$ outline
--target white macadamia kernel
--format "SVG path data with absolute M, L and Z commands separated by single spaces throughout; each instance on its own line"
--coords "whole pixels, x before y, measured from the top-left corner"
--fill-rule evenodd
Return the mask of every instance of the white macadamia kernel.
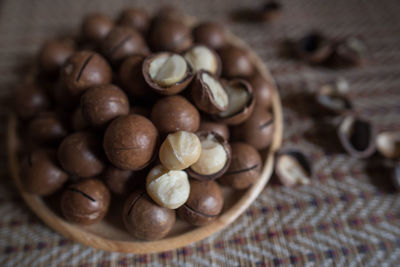
M 228 158 L 227 153 L 224 148 L 222 144 L 219 143 L 212 134 L 210 134 L 201 141 L 202 151 L 200 157 L 197 162 L 192 165 L 191 169 L 197 173 L 203 175 L 210 175 L 216 173 L 222 169 L 223 169 L 225 165 Z
M 376 140 L 376 146 L 378 151 L 384 156 L 388 158 L 399 158 L 400 156 L 400 132 L 383 132 L 379 134 L 378 133 Z
M 215 74 L 217 71 L 218 67 L 218 63 L 217 59 L 215 55 L 210 49 L 205 46 L 203 46 L 199 45 L 192 48 L 187 52 L 186 52 L 184 56 L 191 66 L 195 72 L 202 70 L 205 70 L 210 72 L 211 73 Z
M 167 54 L 162 55 L 158 56 L 151 61 L 149 68 L 149 72 L 151 79 L 161 86 L 167 86 L 172 85 L 180 81 L 185 77 L 187 70 L 187 63 L 183 57 L 179 55 L 175 54 L 171 55 Z
M 196 162 L 199 158 L 201 153 L 201 144 L 199 138 L 194 134 L 189 132 L 183 131 L 179 131 L 168 135 L 167 137 L 160 147 L 159 156 L 161 162 L 167 169 L 172 170 L 181 170 L 186 168 L 190 166 Z
M 228 95 L 229 101 L 228 109 L 218 114 L 222 117 L 227 117 L 233 115 L 241 110 L 245 107 L 248 102 L 250 98 L 249 93 L 242 87 L 233 87 L 228 85 L 227 87 L 226 85 L 226 90 Z
M 190 190 L 190 186 L 187 173 L 184 171 L 176 171 L 167 169 L 161 165 L 158 165 L 152 169 L 147 176 L 146 181 L 146 188 L 147 192 L 152 199 L 158 204 L 163 207 L 171 209 L 175 209 L 183 205 L 187 200 L 189 196 Z
M 283 183 L 288 186 L 292 186 L 298 184 L 305 184 L 305 185 L 310 183 L 309 178 L 306 172 L 300 164 L 293 156 L 287 155 L 283 155 L 278 158 L 277 167 L 276 165 L 277 170 L 280 174 L 280 177 Z
M 211 92 L 212 96 L 212 97 L 217 105 L 223 110 L 228 106 L 229 102 L 228 96 L 226 91 L 224 89 L 220 82 L 212 77 L 208 73 L 204 72 L 201 76 L 202 81 L 207 85 Z

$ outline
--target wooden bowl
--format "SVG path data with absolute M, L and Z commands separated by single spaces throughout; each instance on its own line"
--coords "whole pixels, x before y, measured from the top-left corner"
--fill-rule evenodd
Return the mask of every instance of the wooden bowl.
M 261 175 L 257 182 L 245 191 L 237 191 L 223 187 L 225 204 L 221 214 L 215 221 L 208 225 L 200 227 L 192 227 L 180 220 L 177 221 L 173 229 L 166 238 L 156 241 L 142 241 L 136 240 L 126 232 L 121 222 L 114 222 L 107 217 L 100 222 L 89 226 L 82 226 L 70 223 L 64 220 L 56 209 L 50 207 L 49 202 L 36 195 L 24 191 L 19 173 L 19 161 L 17 153 L 18 139 L 16 132 L 17 124 L 17 120 L 14 114 L 10 115 L 8 129 L 8 147 L 9 165 L 13 179 L 21 196 L 34 213 L 53 229 L 66 237 L 95 248 L 109 251 L 113 251 L 129 253 L 149 253 L 169 250 L 181 247 L 208 237 L 226 227 L 241 215 L 257 197 L 263 189 L 272 175 L 275 152 L 280 148 L 282 140 L 283 125 L 281 104 L 276 87 L 272 103 L 272 110 L 274 118 L 275 130 L 272 144 L 267 150 L 262 153 L 264 160 L 264 164 Z M 246 50 L 260 73 L 275 86 L 271 76 L 261 60 L 239 39 L 231 34 L 229 34 L 229 42 L 234 45 Z

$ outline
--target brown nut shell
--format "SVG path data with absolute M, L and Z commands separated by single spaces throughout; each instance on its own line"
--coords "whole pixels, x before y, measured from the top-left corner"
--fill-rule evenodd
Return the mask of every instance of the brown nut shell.
M 256 102 L 256 105 L 261 106 L 267 109 L 271 107 L 272 103 L 273 94 L 275 93 L 275 90 L 272 84 L 261 75 L 259 73 L 255 73 L 257 74 L 252 75 L 248 80 L 253 90 L 254 97 Z
M 30 121 L 28 127 L 28 131 L 31 137 L 36 141 L 40 143 L 49 144 L 55 144 L 60 141 L 67 135 L 67 131 L 60 117 L 54 112 L 41 112 L 34 118 Z
M 212 121 L 202 120 L 200 123 L 200 125 L 198 131 L 211 131 L 216 133 L 223 137 L 225 140 L 229 140 L 230 134 L 228 126 L 225 124 L 220 122 L 216 122 Z
M 80 51 L 75 53 L 71 56 L 63 67 L 61 74 L 61 79 L 64 84 L 69 92 L 73 95 L 79 95 L 89 88 L 95 86 L 106 84 L 110 83 L 112 79 L 112 71 L 110 66 L 106 60 L 100 55 L 94 52 L 88 51 Z
M 126 58 L 132 55 L 137 54 L 143 55 L 147 54 L 148 50 L 146 46 L 143 38 L 139 32 L 132 28 L 123 26 L 115 26 L 109 33 L 106 38 L 102 41 L 101 45 L 101 49 L 103 53 L 113 64 L 117 64 L 121 62 Z
M 190 180 L 190 194 L 188 199 L 186 203 L 177 210 L 179 217 L 190 224 L 198 226 L 205 225 L 215 220 L 222 211 L 224 199 L 223 198 L 222 192 L 218 184 L 214 181 L 204 181 Z
M 230 165 L 231 161 L 232 153 L 231 148 L 227 140 L 226 140 L 221 136 L 217 133 L 213 132 L 197 132 L 196 134 L 199 138 L 202 145 L 202 151 L 199 158 L 197 162 L 192 165 L 188 168 L 186 170 L 190 177 L 199 180 L 204 180 L 208 181 L 210 180 L 214 180 L 222 176 L 227 170 Z M 208 142 L 210 139 L 220 145 L 226 155 L 225 162 L 220 162 L 223 158 L 220 154 L 222 152 L 213 147 L 215 149 L 206 149 L 204 141 Z M 219 163 L 218 166 L 217 171 L 209 174 L 203 174 L 195 169 L 202 169 L 204 170 L 206 166 L 200 166 L 201 163 L 203 165 L 209 163 L 209 165 Z M 219 154 L 214 155 L 208 151 L 214 151 Z M 208 166 L 207 170 L 208 172 L 210 167 L 212 166 Z M 219 166 L 220 163 L 224 165 Z M 210 144 L 206 144 L 207 147 Z M 214 170 L 217 167 L 213 167 Z
M 375 153 L 376 149 L 375 136 L 376 138 L 376 130 L 374 126 L 368 121 L 353 114 L 349 114 L 344 116 L 337 129 L 337 134 L 342 145 L 346 152 L 352 156 L 358 158 L 367 158 L 371 156 Z
M 258 151 L 247 143 L 236 142 L 231 144 L 232 154 L 232 158 L 231 163 L 228 169 L 225 173 L 219 180 L 221 184 L 233 187 L 235 189 L 245 189 L 252 185 L 259 177 L 261 172 L 262 166 L 262 160 L 260 155 Z
M 226 35 L 225 30 L 221 24 L 214 22 L 204 22 L 194 27 L 193 32 L 193 36 L 196 43 L 198 43 L 206 45 L 214 49 L 218 49 L 226 45 Z
M 275 173 L 279 179 L 282 184 L 289 187 L 294 186 L 298 184 L 309 184 L 313 173 L 311 162 L 307 156 L 299 150 L 291 149 L 285 149 L 287 150 L 282 150 L 277 153 L 277 157 L 275 163 Z
M 108 158 L 112 164 L 121 169 L 134 170 L 142 169 L 148 165 L 154 157 L 156 151 L 158 140 L 158 133 L 156 128 L 150 120 L 140 115 L 132 114 L 121 116 L 113 121 L 111 123 L 107 128 L 104 135 L 103 144 L 104 150 Z
M 197 108 L 206 113 L 211 114 L 215 114 L 219 113 L 228 109 L 228 96 L 225 89 L 223 84 L 218 77 L 214 75 L 207 71 L 202 70 L 197 73 L 193 82 L 190 88 L 192 98 Z
M 44 43 L 39 52 L 39 64 L 42 71 L 46 74 L 50 76 L 57 76 L 62 66 L 67 60 L 75 51 L 75 47 L 72 40 L 64 39 L 54 39 L 56 40 L 51 40 Z
M 139 8 L 127 8 L 122 11 L 119 16 L 117 20 L 117 24 L 124 26 L 132 27 L 142 33 L 146 33 L 149 27 L 150 23 L 150 17 L 146 10 Z
M 108 34 L 111 30 L 113 28 L 114 24 L 113 20 L 109 17 L 103 14 L 97 13 L 93 13 L 85 16 L 83 20 L 81 28 L 81 32 L 82 38 L 86 41 L 96 44 L 100 43 Z
M 126 95 L 121 89 L 116 86 L 111 84 L 110 84 L 93 87 L 89 89 L 82 95 L 81 100 L 81 105 L 82 113 L 85 119 L 88 123 L 94 127 L 104 127 L 115 118 L 122 115 L 126 115 L 129 113 L 130 109 L 128 97 Z
M 185 98 L 179 95 L 175 95 L 173 96 L 169 96 L 162 98 L 156 102 L 153 106 L 151 114 L 151 119 L 161 134 L 166 134 L 174 132 L 181 131 L 195 132 L 198 130 L 200 122 L 200 115 L 197 109 Z
M 156 53 L 145 58 L 142 69 L 142 73 L 147 84 L 156 92 L 163 95 L 171 95 L 176 94 L 182 91 L 189 85 L 193 78 L 193 72 L 191 67 L 189 63 L 182 57 L 185 60 L 186 66 L 186 71 L 182 78 L 178 81 L 172 84 L 161 85 L 151 78 L 151 76 L 149 72 L 152 61 L 160 57 L 172 57 L 176 55 L 181 57 L 177 54 L 166 52 Z
M 252 88 L 250 84 L 244 80 L 240 79 L 232 80 L 225 84 L 226 92 L 228 93 L 229 101 L 228 109 L 225 111 L 216 115 L 215 114 L 215 119 L 229 125 L 237 125 L 243 122 L 249 118 L 253 111 L 255 104 L 255 100 Z M 238 100 L 236 96 L 240 94 L 240 91 L 236 88 L 242 88 L 241 92 L 245 92 L 247 100 L 243 99 L 245 96 L 241 95 L 242 100 Z M 238 101 L 241 102 L 237 107 L 236 104 Z
M 230 79 L 237 78 L 246 78 L 252 75 L 254 71 L 253 63 L 250 58 L 247 54 L 247 52 L 240 48 L 233 46 L 227 46 L 222 48 L 218 51 L 222 62 L 222 76 Z
M 25 84 L 17 88 L 15 93 L 14 104 L 15 109 L 18 115 L 22 119 L 29 119 L 33 117 L 39 113 L 39 112 L 44 110 L 49 107 L 50 101 L 43 88 L 39 87 L 37 84 L 29 83 L 25 83 Z
M 55 151 L 53 150 L 38 149 L 29 153 L 29 154 L 24 160 L 22 164 L 22 174 L 24 186 L 25 190 L 31 193 L 43 196 L 49 195 L 54 193 L 61 188 L 68 178 L 68 174 L 62 170 L 58 163 Z
M 326 63 L 329 58 L 332 54 L 333 50 L 333 43 L 320 33 L 316 32 L 311 32 L 299 40 L 296 44 L 294 48 L 294 53 L 301 59 L 311 64 L 321 64 Z
M 122 87 L 129 95 L 143 99 L 144 98 L 149 98 L 153 93 L 146 82 L 143 75 L 142 70 L 142 65 L 144 60 L 144 56 L 140 55 L 133 55 L 124 60 L 119 70 L 119 79 L 121 83 Z
M 274 132 L 274 123 L 272 114 L 268 111 L 261 107 L 256 106 L 253 111 L 251 115 L 243 124 L 237 125 L 232 128 L 232 136 L 235 141 L 241 141 L 247 143 L 251 145 L 258 150 L 265 149 L 271 144 Z
M 102 175 L 103 180 L 111 192 L 117 195 L 121 196 L 125 196 L 132 192 L 145 183 L 145 177 L 144 173 L 140 172 L 135 172 L 128 170 L 123 170 L 109 165 Z
M 101 150 L 101 143 L 98 136 L 89 132 L 75 132 L 64 138 L 58 148 L 58 158 L 60 163 L 64 170 L 68 171 L 70 173 L 79 177 L 92 177 L 101 173 L 104 169 L 103 156 Z
M 158 206 L 144 191 L 136 191 L 129 196 L 125 202 L 123 210 L 123 221 L 126 228 L 130 234 L 141 240 L 157 240 L 166 236 L 170 231 L 175 223 L 176 215 L 174 210 Z
M 95 223 L 101 220 L 107 213 L 110 202 L 110 194 L 106 186 L 99 179 L 86 179 L 74 184 L 72 184 L 66 188 L 61 197 L 61 210 L 64 217 L 69 221 L 80 224 L 84 224 L 86 225 Z
M 153 51 L 167 51 L 176 53 L 180 53 L 184 51 L 189 48 L 192 44 L 192 40 L 190 28 L 181 20 L 172 19 L 166 18 L 157 18 L 153 23 L 150 30 L 149 35 L 149 43 Z

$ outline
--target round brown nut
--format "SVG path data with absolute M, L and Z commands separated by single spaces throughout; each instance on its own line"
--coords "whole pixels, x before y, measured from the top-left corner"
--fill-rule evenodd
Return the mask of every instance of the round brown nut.
M 111 166 L 109 166 L 102 175 L 103 179 L 104 179 L 105 183 L 112 193 L 117 194 L 115 195 L 125 196 L 133 191 L 142 184 L 144 184 L 145 176 L 140 172 L 134 172 L 130 170 L 124 170 Z
M 232 135 L 234 140 L 241 141 L 249 144 L 258 150 L 266 148 L 271 144 L 274 132 L 274 123 L 273 118 L 271 113 L 263 108 L 259 107 L 255 107 L 253 112 L 251 116 L 243 123 L 232 128 Z
M 148 51 L 143 38 L 139 32 L 132 28 L 123 26 L 118 26 L 113 28 L 101 44 L 103 54 L 113 63 L 117 64 L 121 62 L 126 58 L 132 55 L 137 54 L 144 55 L 142 54 L 147 54 Z
M 95 176 L 99 174 L 103 171 L 104 167 L 103 161 L 100 149 L 100 141 L 97 136 L 91 133 L 87 132 L 75 132 L 75 133 L 68 135 L 61 143 L 58 149 L 58 158 L 61 165 L 63 169 L 74 175 L 81 177 L 91 177 Z
M 119 72 L 119 77 L 122 86 L 125 91 L 130 95 L 134 97 L 142 98 L 150 98 L 152 92 L 145 80 L 143 74 L 142 69 L 142 65 L 144 60 L 144 56 L 138 55 L 134 55 L 127 58 L 121 65 Z
M 45 110 L 49 105 L 49 100 L 47 96 L 42 88 L 35 84 L 27 83 L 22 86 L 16 89 L 16 93 L 14 98 L 15 100 L 15 109 L 18 115 L 22 119 L 29 119 L 33 117 L 41 111 Z
M 85 16 L 81 28 L 81 34 L 84 39 L 90 42 L 97 44 L 105 38 L 111 30 L 113 28 L 114 24 L 111 18 L 103 14 L 97 13 L 93 13 Z
M 262 162 L 261 157 L 257 150 L 251 146 L 245 143 L 236 142 L 231 144 L 232 154 L 232 158 L 231 163 L 228 169 L 224 174 L 219 180 L 223 184 L 234 188 L 239 190 L 247 188 L 256 182 L 260 175 L 262 166 Z
M 222 25 L 219 24 L 214 22 L 205 22 L 196 26 L 193 30 L 193 34 L 195 42 L 198 43 L 206 45 L 211 48 L 216 49 L 218 49 L 226 45 L 226 36 L 225 31 Z
M 261 106 L 265 108 L 267 108 L 271 107 L 274 92 L 274 88 L 272 84 L 260 74 L 256 73 L 256 74 L 252 75 L 248 80 L 253 90 L 254 97 L 256 102 L 256 105 Z
M 192 69 L 187 61 L 180 55 L 172 53 L 164 52 L 151 55 L 146 58 L 143 63 L 142 73 L 148 85 L 156 92 L 165 95 L 177 94 L 187 87 L 193 78 L 193 74 Z
M 376 149 L 375 139 L 376 135 L 376 130 L 374 126 L 368 121 L 357 116 L 352 114 L 347 114 L 349 115 L 344 116 L 338 127 L 337 132 L 340 141 L 343 147 L 347 153 L 354 157 L 359 158 L 367 158 L 371 156 L 375 153 Z
M 253 111 L 255 104 L 255 99 L 253 95 L 253 90 L 249 83 L 244 80 L 239 79 L 235 79 L 230 81 L 225 84 L 225 89 L 228 96 L 229 102 L 227 110 L 215 115 L 215 118 L 220 121 L 229 125 L 237 125 L 243 122 L 248 119 Z
M 64 217 L 69 221 L 75 223 L 87 225 L 95 223 L 101 220 L 107 213 L 110 202 L 110 193 L 105 185 L 99 179 L 86 179 L 71 185 L 66 188 L 61 197 L 61 211 Z
M 228 78 L 246 78 L 252 75 L 254 70 L 253 64 L 251 60 L 247 54 L 243 49 L 233 46 L 227 46 L 220 49 L 219 53 L 222 63 L 222 76 Z
M 225 140 L 229 140 L 230 134 L 228 126 L 226 124 L 219 122 L 210 121 L 202 120 L 200 123 L 199 129 L 198 130 L 199 132 L 202 131 L 214 132 L 218 134 L 224 138 Z
M 197 108 L 206 113 L 211 114 L 216 114 L 224 111 L 228 109 L 229 104 L 229 100 L 228 95 L 223 85 L 218 78 L 214 75 L 206 71 L 200 70 L 196 75 L 194 81 L 191 86 L 191 92 L 192 98 Z
M 121 116 L 113 121 L 111 123 L 106 130 L 103 141 L 103 146 L 106 154 L 111 163 L 117 167 L 122 169 L 133 170 L 138 170 L 142 169 L 148 165 L 154 157 L 157 146 L 158 138 L 158 133 L 156 128 L 152 122 L 143 116 L 134 114 Z
M 172 170 L 181 170 L 186 168 L 190 166 L 196 162 L 199 158 L 201 153 L 201 144 L 199 138 L 194 134 L 189 132 L 183 131 L 179 131 L 168 135 L 162 144 L 160 148 L 159 154 L 159 158 L 161 162 L 167 169 Z
M 57 161 L 55 151 L 42 149 L 38 149 L 33 151 L 24 159 L 22 167 L 23 173 L 23 178 L 24 188 L 29 192 L 34 194 L 43 195 L 50 195 L 54 193 L 61 188 L 68 178 L 68 175 L 62 170 Z
M 82 95 L 81 100 L 81 105 L 82 113 L 86 121 L 90 124 L 95 127 L 103 127 L 105 126 L 116 117 L 129 114 L 130 109 L 128 97 L 126 95 L 121 89 L 116 86 L 111 84 L 104 85 L 90 88 Z
M 196 133 L 200 140 L 201 144 L 201 153 L 199 159 L 187 169 L 188 174 L 193 178 L 200 180 L 213 180 L 218 178 L 224 174 L 228 168 L 230 164 L 231 160 L 231 148 L 228 142 L 221 136 L 216 133 L 212 132 L 200 132 Z
M 53 144 L 58 142 L 62 139 L 67 135 L 67 131 L 62 122 L 59 116 L 54 112 L 41 112 L 34 118 L 29 122 L 28 130 L 31 137 L 36 141 L 40 143 Z
M 311 165 L 308 159 L 301 151 L 295 150 L 288 150 L 286 151 L 281 151 L 277 154 L 277 158 L 275 164 L 275 172 L 278 177 L 280 182 L 284 185 L 289 187 L 294 185 L 301 184 L 306 185 L 310 183 L 310 178 L 312 175 L 312 170 Z
M 187 60 L 192 68 L 194 73 L 195 73 L 201 70 L 204 70 L 219 76 L 221 72 L 222 64 L 220 59 L 217 53 L 209 48 L 203 45 L 195 45 L 186 51 L 184 54 L 185 59 Z
M 175 95 L 173 96 L 169 96 L 162 98 L 155 103 L 152 109 L 151 115 L 151 119 L 157 128 L 160 133 L 165 134 L 180 131 L 196 132 L 199 127 L 200 121 L 200 115 L 196 108 L 185 98 L 179 95 Z
M 87 89 L 91 87 L 110 83 L 112 78 L 112 71 L 110 66 L 104 58 L 100 55 L 94 52 L 88 51 L 81 51 L 75 53 L 71 56 L 63 67 L 61 74 L 61 78 L 68 91 L 73 95 L 79 95 Z
M 135 237 L 142 240 L 155 240 L 163 238 L 169 233 L 173 226 L 176 218 L 175 211 L 171 209 L 161 207 L 154 203 L 146 193 L 142 191 L 136 191 L 129 196 L 125 202 L 123 210 L 123 221 L 125 226 L 129 233 L 130 233 Z
M 180 20 L 171 19 L 165 18 L 160 18 L 154 21 L 149 34 L 149 43 L 153 51 L 167 51 L 176 53 L 180 53 L 184 51 L 189 48 L 192 44 L 192 39 L 190 29 L 185 23 Z
M 190 180 L 190 193 L 189 197 L 187 201 L 183 206 L 179 208 L 177 212 L 180 218 L 192 225 L 199 226 L 208 224 L 216 219 L 222 210 L 224 201 L 221 190 L 217 183 L 214 181 L 204 181 Z
M 184 204 L 187 200 L 189 196 L 190 188 L 187 172 L 183 171 L 168 170 L 163 165 L 156 165 L 148 174 L 146 180 L 146 190 L 150 197 L 159 205 L 166 208 L 172 209 L 176 209 Z
M 42 71 L 46 74 L 51 76 L 58 75 L 60 70 L 62 66 L 67 60 L 75 51 L 75 47 L 71 40 L 55 39 L 57 40 L 51 40 L 44 43 L 39 52 L 39 64 Z
M 132 27 L 142 33 L 146 33 L 149 27 L 150 21 L 150 17 L 148 13 L 143 9 L 137 8 L 127 8 L 122 11 L 119 16 L 117 20 L 117 22 L 119 25 Z
M 294 50 L 295 54 L 301 59 L 311 64 L 321 64 L 326 63 L 329 58 L 332 54 L 333 49 L 332 42 L 328 40 L 325 36 L 317 32 L 311 32 L 299 40 L 297 44 L 295 45 Z
M 400 133 L 399 131 L 395 131 L 389 132 L 390 131 L 386 132 L 383 132 L 378 134 L 376 140 L 376 145 L 377 149 L 381 155 L 385 156 L 384 157 L 393 159 L 400 158 Z

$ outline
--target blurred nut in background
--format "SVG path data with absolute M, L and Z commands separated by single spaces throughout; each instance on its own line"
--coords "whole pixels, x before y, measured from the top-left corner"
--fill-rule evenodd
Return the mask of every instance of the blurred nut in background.
M 47 144 L 56 144 L 64 138 L 68 133 L 60 117 L 54 112 L 41 112 L 29 122 L 28 129 L 29 133 L 33 140 L 37 141 L 38 143 Z
M 117 20 L 117 22 L 119 25 L 132 27 L 133 28 L 144 34 L 147 32 L 150 24 L 150 17 L 146 10 L 139 8 L 127 8 L 122 11 L 119 16 Z
M 228 78 L 246 78 L 252 75 L 254 70 L 253 64 L 246 52 L 242 49 L 234 46 L 227 46 L 222 48 L 218 51 L 222 62 L 222 76 Z
M 42 71 L 46 74 L 50 76 L 57 76 L 62 66 L 67 60 L 75 51 L 75 47 L 73 41 L 66 39 L 57 39 L 48 41 L 43 44 L 39 52 L 39 64 Z
M 394 159 L 400 158 L 400 132 L 396 131 L 398 132 L 383 132 L 378 134 L 376 138 L 376 147 L 379 153 L 383 155 L 383 156 L 387 158 Z
M 340 142 L 347 153 L 357 158 L 366 158 L 371 156 L 376 151 L 375 140 L 376 134 L 374 126 L 370 122 L 355 115 L 349 114 L 344 117 L 341 122 L 337 130 Z
M 83 39 L 89 42 L 93 43 L 97 45 L 106 37 L 111 30 L 113 28 L 114 24 L 113 20 L 109 17 L 103 14 L 96 13 L 92 13 L 85 16 L 82 23 L 81 28 L 81 35 Z
M 281 151 L 277 156 L 275 166 L 275 172 L 279 180 L 283 185 L 288 186 L 294 186 L 298 184 L 306 185 L 310 183 L 310 178 L 312 175 L 312 169 L 311 164 L 307 157 L 301 152 L 297 150 L 288 150 L 286 151 Z
M 218 49 L 222 48 L 226 43 L 226 35 L 224 27 L 220 24 L 215 22 L 205 22 L 196 26 L 193 30 L 193 34 L 195 42 L 198 43 L 203 44 L 209 47 L 217 50 Z

